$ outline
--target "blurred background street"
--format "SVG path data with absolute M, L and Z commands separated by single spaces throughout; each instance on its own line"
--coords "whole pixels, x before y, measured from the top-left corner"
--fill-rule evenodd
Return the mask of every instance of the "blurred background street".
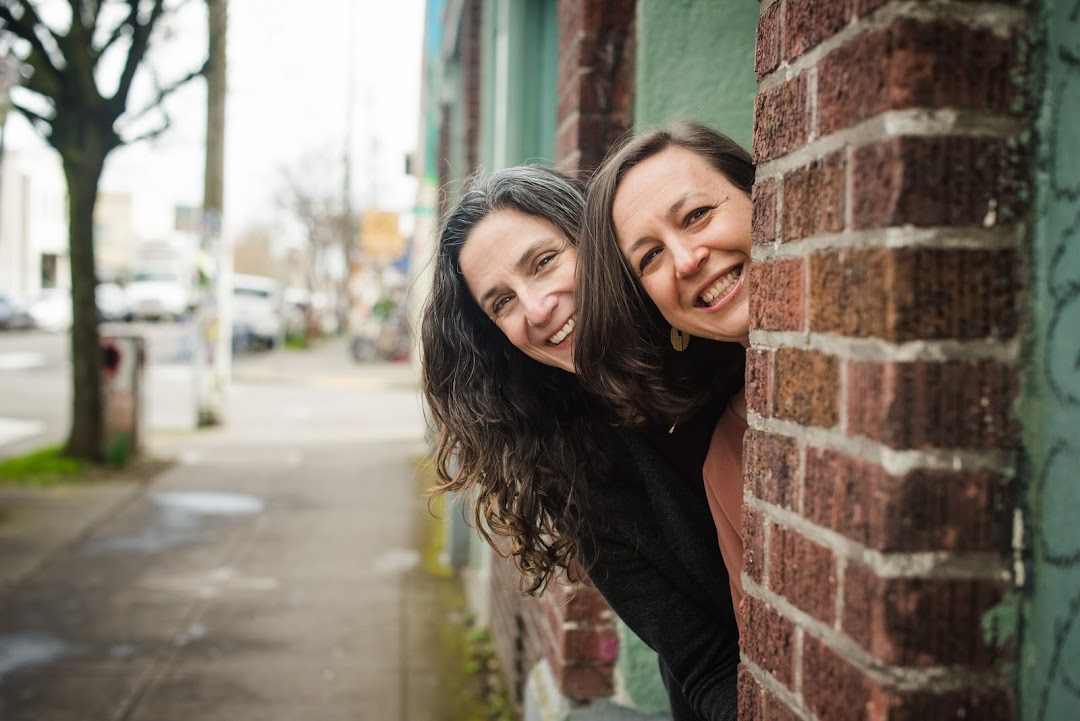
M 303 351 L 274 351 L 238 359 L 231 394 L 229 423 L 218 429 L 195 430 L 190 364 L 184 364 L 184 326 L 165 324 L 137 328 L 150 338 L 147 383 L 148 454 L 176 461 L 147 485 L 130 484 L 102 502 L 103 489 L 39 489 L 38 493 L 80 494 L 107 511 L 78 538 L 56 549 L 17 578 L 0 576 L 0 719 L 83 719 L 435 719 L 454 718 L 464 682 L 462 649 L 463 603 L 457 583 L 440 569 L 438 528 L 420 495 L 425 447 L 414 369 L 408 363 L 354 363 L 342 337 Z M 38 423 L 39 434 L 0 444 L 1 453 L 60 439 L 65 425 L 66 336 L 32 333 L 0 335 L 0 392 L 6 411 Z M 3 537 L 19 538 L 20 504 L 4 502 Z M 10 571 L 12 556 L 27 552 L 1 543 L 0 564 Z

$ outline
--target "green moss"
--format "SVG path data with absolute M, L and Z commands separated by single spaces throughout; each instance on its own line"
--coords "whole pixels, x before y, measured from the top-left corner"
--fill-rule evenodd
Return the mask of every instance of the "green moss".
M 63 456 L 61 446 L 49 446 L 24 455 L 0 461 L 0 482 L 24 485 L 34 485 L 47 486 L 80 480 L 80 476 L 93 465 L 87 461 Z

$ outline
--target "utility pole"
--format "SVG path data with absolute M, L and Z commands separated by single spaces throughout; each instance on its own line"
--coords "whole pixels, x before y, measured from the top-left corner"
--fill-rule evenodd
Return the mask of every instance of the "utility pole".
M 199 341 L 195 359 L 198 426 L 214 426 L 224 422 L 227 389 L 231 377 L 232 343 L 231 293 L 233 260 L 231 250 L 223 232 L 224 168 L 224 147 L 226 84 L 227 0 L 207 0 L 208 10 L 207 120 L 202 235 L 201 243 L 204 260 L 213 259 L 204 266 L 212 269 L 202 286 L 202 301 L 198 309 L 197 328 Z

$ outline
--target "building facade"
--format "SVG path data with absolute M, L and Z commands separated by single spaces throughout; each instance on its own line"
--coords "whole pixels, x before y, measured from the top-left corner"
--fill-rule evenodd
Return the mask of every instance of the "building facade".
M 432 230 L 469 173 L 536 159 L 588 175 L 621 134 L 684 117 L 706 120 L 751 148 L 756 162 L 750 340 L 747 377 L 750 424 L 744 461 L 747 618 L 740 675 L 740 718 L 832 721 L 925 718 L 1064 719 L 1080 707 L 1074 670 L 1080 666 L 1080 533 L 1073 521 L 1080 506 L 1079 451 L 1069 431 L 1078 425 L 1077 296 L 1078 141 L 1080 29 L 1076 9 L 1051 0 L 968 3 L 873 0 L 521 0 L 433 0 L 429 5 L 423 144 Z M 589 713 L 663 713 L 663 699 L 649 655 L 588 587 L 559 587 L 540 600 L 519 597 L 509 565 L 467 540 L 453 546 L 495 635 L 510 685 L 529 717 L 587 718 Z

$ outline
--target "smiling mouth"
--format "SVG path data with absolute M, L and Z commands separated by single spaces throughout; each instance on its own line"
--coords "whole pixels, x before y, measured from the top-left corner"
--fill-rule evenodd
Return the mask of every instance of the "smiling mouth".
M 556 346 L 562 343 L 572 332 L 575 326 L 575 321 L 574 317 L 571 317 L 562 328 L 547 340 L 548 345 Z
M 737 284 L 740 278 L 744 266 L 739 265 L 719 278 L 716 282 L 695 299 L 695 304 L 699 307 L 710 307 L 734 288 Z

